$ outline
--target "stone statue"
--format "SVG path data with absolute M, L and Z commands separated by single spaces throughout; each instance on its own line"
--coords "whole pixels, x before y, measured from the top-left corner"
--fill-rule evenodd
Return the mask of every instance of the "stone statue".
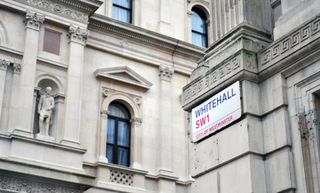
M 52 122 L 52 113 L 55 106 L 54 102 L 54 98 L 51 95 L 52 88 L 50 87 L 46 87 L 45 92 L 45 93 L 41 95 L 40 100 L 38 105 L 39 123 L 39 129 L 40 133 L 38 134 L 45 136 L 49 136 L 49 126 Z

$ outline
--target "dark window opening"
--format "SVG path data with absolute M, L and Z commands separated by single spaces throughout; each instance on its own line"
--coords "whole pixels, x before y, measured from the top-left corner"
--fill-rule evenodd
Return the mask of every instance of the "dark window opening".
M 110 104 L 108 111 L 108 123 L 107 127 L 108 129 L 107 134 L 106 153 L 109 163 L 111 163 L 126 166 L 130 165 L 130 138 L 131 133 L 130 124 L 130 114 L 125 106 L 116 102 Z
M 207 21 L 205 14 L 198 8 L 193 8 L 192 11 L 192 43 L 198 46 L 202 47 L 206 47 L 208 46 L 207 33 L 207 26 L 206 19 Z

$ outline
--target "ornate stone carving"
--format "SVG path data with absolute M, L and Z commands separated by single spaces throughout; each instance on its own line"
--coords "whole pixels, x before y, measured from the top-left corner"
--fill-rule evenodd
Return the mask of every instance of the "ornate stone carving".
M 32 12 L 28 10 L 26 13 L 25 19 L 24 21 L 26 25 L 27 28 L 31 28 L 35 30 L 40 30 L 41 25 L 44 21 L 45 19 L 44 15 L 43 15 L 36 13 Z
M 300 133 L 302 139 L 305 140 L 313 140 L 314 138 L 314 132 L 312 130 L 312 126 L 310 126 L 312 122 L 310 119 L 311 115 L 303 113 L 302 113 L 298 115 L 298 121 Z
M 6 60 L 0 60 L 0 70 L 2 70 L 6 71 L 11 62 Z
M 20 74 L 21 72 L 22 67 L 21 64 L 17 63 L 13 63 L 13 67 L 15 75 L 16 74 Z
M 24 179 L 15 177 L 7 176 L 0 176 L 0 193 L 2 191 L 1 190 L 5 190 L 9 192 L 14 192 L 35 193 L 39 193 L 37 192 L 46 193 L 58 193 L 56 192 L 63 193 L 78 193 L 82 192 L 82 191 L 68 187 L 65 187 L 60 184 L 51 184 L 43 182 L 38 182 L 32 181 L 28 179 Z
M 52 13 L 63 16 L 83 22 L 88 22 L 88 14 L 85 14 L 80 11 L 75 10 L 68 8 L 69 7 L 57 3 L 52 0 L 14 0 L 34 7 L 35 7 Z M 78 6 L 79 6 L 79 4 L 75 5 Z M 68 1 L 71 2 L 73 1 Z
M 166 66 L 160 66 L 159 69 L 159 75 L 162 80 L 172 81 L 171 80 L 172 76 L 174 71 L 168 67 Z
M 77 26 L 72 25 L 69 27 L 69 31 L 67 35 L 70 40 L 71 41 L 80 42 L 78 43 L 83 43 L 83 44 L 85 43 L 87 39 L 88 33 L 87 29 L 81 28 Z
M 275 42 L 262 52 L 259 58 L 259 64 L 263 66 L 267 66 L 281 59 L 283 55 L 288 55 L 292 54 L 292 52 L 296 51 L 295 47 L 296 48 L 303 44 L 305 41 L 312 38 L 320 32 L 320 18 L 318 15 L 318 17 L 314 19 L 305 25 L 296 30 L 287 36 L 282 38 Z

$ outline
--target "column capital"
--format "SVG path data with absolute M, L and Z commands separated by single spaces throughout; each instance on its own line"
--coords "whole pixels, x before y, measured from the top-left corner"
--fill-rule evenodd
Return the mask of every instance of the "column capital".
M 79 26 L 72 25 L 69 27 L 69 31 L 67 35 L 70 41 L 75 42 L 77 42 L 81 44 L 85 44 L 85 43 L 87 39 L 88 34 L 88 30 L 84 28 L 79 27 Z
M 132 118 L 130 121 L 133 127 L 134 126 L 141 126 L 142 122 L 142 119 L 140 118 L 134 117 L 136 118 Z
M 21 64 L 17 63 L 13 63 L 13 69 L 15 74 L 20 74 L 21 72 L 22 67 Z
M 159 75 L 161 79 L 162 80 L 171 81 L 172 76 L 174 72 L 174 70 L 166 66 L 162 66 L 162 64 L 159 68 Z
M 2 70 L 6 71 L 11 62 L 6 60 L 0 60 L 0 70 Z
M 29 28 L 39 31 L 42 23 L 44 22 L 45 18 L 45 16 L 34 12 L 32 12 L 28 10 L 27 10 L 24 22 L 26 26 L 26 28 Z

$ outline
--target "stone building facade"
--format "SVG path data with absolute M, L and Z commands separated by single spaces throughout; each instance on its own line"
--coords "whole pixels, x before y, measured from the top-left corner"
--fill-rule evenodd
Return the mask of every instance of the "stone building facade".
M 316 193 L 320 191 L 319 125 L 320 93 L 320 1 L 316 0 L 160 0 L 156 1 L 144 0 L 0 0 L 0 192 L 84 193 L 117 192 L 140 193 L 204 193 L 208 192 L 219 193 L 249 192 L 264 193 Z M 192 110 L 206 100 L 234 84 L 239 84 L 241 113 L 238 119 L 196 142 L 192 141 Z

